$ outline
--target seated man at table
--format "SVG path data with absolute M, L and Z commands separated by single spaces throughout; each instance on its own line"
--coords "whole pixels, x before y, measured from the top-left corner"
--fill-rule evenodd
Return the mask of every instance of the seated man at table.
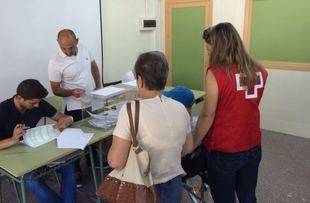
M 28 79 L 23 81 L 18 85 L 16 95 L 0 103 L 0 149 L 4 149 L 19 143 L 20 139 L 27 129 L 35 127 L 41 118 L 48 117 L 57 122 L 54 126 L 54 128 L 63 129 L 67 127 L 72 123 L 73 119 L 59 112 L 57 112 L 55 108 L 44 100 L 42 99 L 47 96 L 48 92 L 40 83 L 39 81 L 32 79 Z M 25 175 L 26 187 L 28 189 L 38 198 L 40 203 L 52 203 L 61 202 L 72 203 L 76 202 L 75 171 L 73 164 L 69 164 L 57 170 L 62 174 L 61 191 L 61 196 L 60 196 L 48 186 L 45 183 L 42 179 L 30 180 L 37 175 L 35 172 L 31 172 Z

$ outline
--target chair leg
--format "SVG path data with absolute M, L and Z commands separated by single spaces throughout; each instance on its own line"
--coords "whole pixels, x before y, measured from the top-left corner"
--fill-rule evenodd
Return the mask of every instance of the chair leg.
M 12 181 L 14 189 L 17 199 L 18 202 L 20 203 L 21 201 L 21 197 L 20 199 L 21 195 L 17 187 L 17 185 L 15 181 L 13 179 Z
M 56 171 L 54 171 L 54 173 L 59 189 L 61 187 L 61 183 L 60 182 L 59 177 Z

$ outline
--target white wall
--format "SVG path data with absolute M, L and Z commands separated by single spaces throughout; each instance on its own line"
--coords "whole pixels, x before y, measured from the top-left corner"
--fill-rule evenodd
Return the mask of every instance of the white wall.
M 162 50 L 161 17 L 161 5 L 159 0 L 125 0 L 106 0 L 102 2 L 103 27 L 104 33 L 103 37 L 104 39 L 104 81 L 109 82 L 123 79 L 122 78 L 123 74 L 130 70 L 132 70 L 138 55 L 144 52 L 154 50 Z M 147 15 L 157 17 L 159 28 L 155 31 L 139 32 L 139 17 Z M 147 3 L 147 10 L 146 8 L 145 3 Z
M 0 101 L 5 99 L 14 95 L 19 82 L 27 78 L 34 78 L 39 80 L 50 90 L 47 74 L 47 65 L 50 58 L 57 50 L 58 46 L 56 40 L 57 32 L 63 28 L 70 28 L 74 30 L 82 43 L 86 45 L 92 52 L 100 66 L 101 66 L 100 55 L 100 27 L 99 8 L 97 0 L 55 0 L 51 1 L 47 0 L 29 0 L 25 1 L 15 0 L 0 0 L 0 25 L 1 29 L 0 36 L 0 95 Z
M 243 36 L 244 14 L 245 4 L 245 0 L 213 0 L 213 25 L 215 25 L 222 22 L 228 22 L 232 23 L 237 30 L 241 37 Z
M 269 76 L 261 105 L 262 128 L 279 132 L 310 138 L 310 72 L 268 69 Z
M 120 80 L 125 72 L 132 69 L 138 55 L 143 52 L 153 50 L 164 50 L 164 0 L 127 0 L 125 4 L 123 0 L 106 0 L 102 2 L 102 7 L 104 38 L 104 78 L 105 82 Z M 213 24 L 216 24 L 220 22 L 231 22 L 242 36 L 243 32 L 244 4 L 244 0 L 213 0 Z M 145 5 L 146 1 L 148 6 L 148 15 L 156 17 L 159 25 L 155 32 L 140 32 L 139 29 L 138 18 L 145 15 Z

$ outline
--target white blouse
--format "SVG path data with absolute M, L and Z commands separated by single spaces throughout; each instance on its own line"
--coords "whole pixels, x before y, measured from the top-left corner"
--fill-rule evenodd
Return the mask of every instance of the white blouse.
M 190 117 L 184 106 L 180 103 L 170 98 L 163 96 L 157 96 L 150 99 L 145 99 L 140 101 L 140 116 L 138 133 L 137 138 L 141 146 L 148 151 L 151 160 L 150 167 L 153 178 L 154 184 L 157 184 L 166 182 L 177 176 L 185 173 L 181 165 L 181 152 L 187 136 L 191 131 L 191 126 Z M 121 108 L 118 118 L 118 121 L 113 133 L 116 136 L 126 140 L 131 140 L 130 128 L 126 105 Z M 134 102 L 131 103 L 132 109 L 133 117 L 134 119 L 135 106 Z

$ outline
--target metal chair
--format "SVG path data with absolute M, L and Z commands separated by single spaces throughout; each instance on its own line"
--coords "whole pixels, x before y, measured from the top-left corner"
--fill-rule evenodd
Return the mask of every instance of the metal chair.
M 51 97 L 46 97 L 45 100 L 46 101 L 54 107 L 57 111 L 61 111 L 62 109 L 62 98 L 58 96 L 49 96 Z
M 182 158 L 182 166 L 186 173 L 186 174 L 182 179 L 183 184 L 183 188 L 188 195 L 192 203 L 198 203 L 213 202 L 212 199 L 210 189 L 208 183 L 208 178 L 206 170 L 207 168 L 207 152 L 204 146 L 200 145 L 191 153 Z M 200 180 L 196 178 L 198 178 L 199 176 Z

